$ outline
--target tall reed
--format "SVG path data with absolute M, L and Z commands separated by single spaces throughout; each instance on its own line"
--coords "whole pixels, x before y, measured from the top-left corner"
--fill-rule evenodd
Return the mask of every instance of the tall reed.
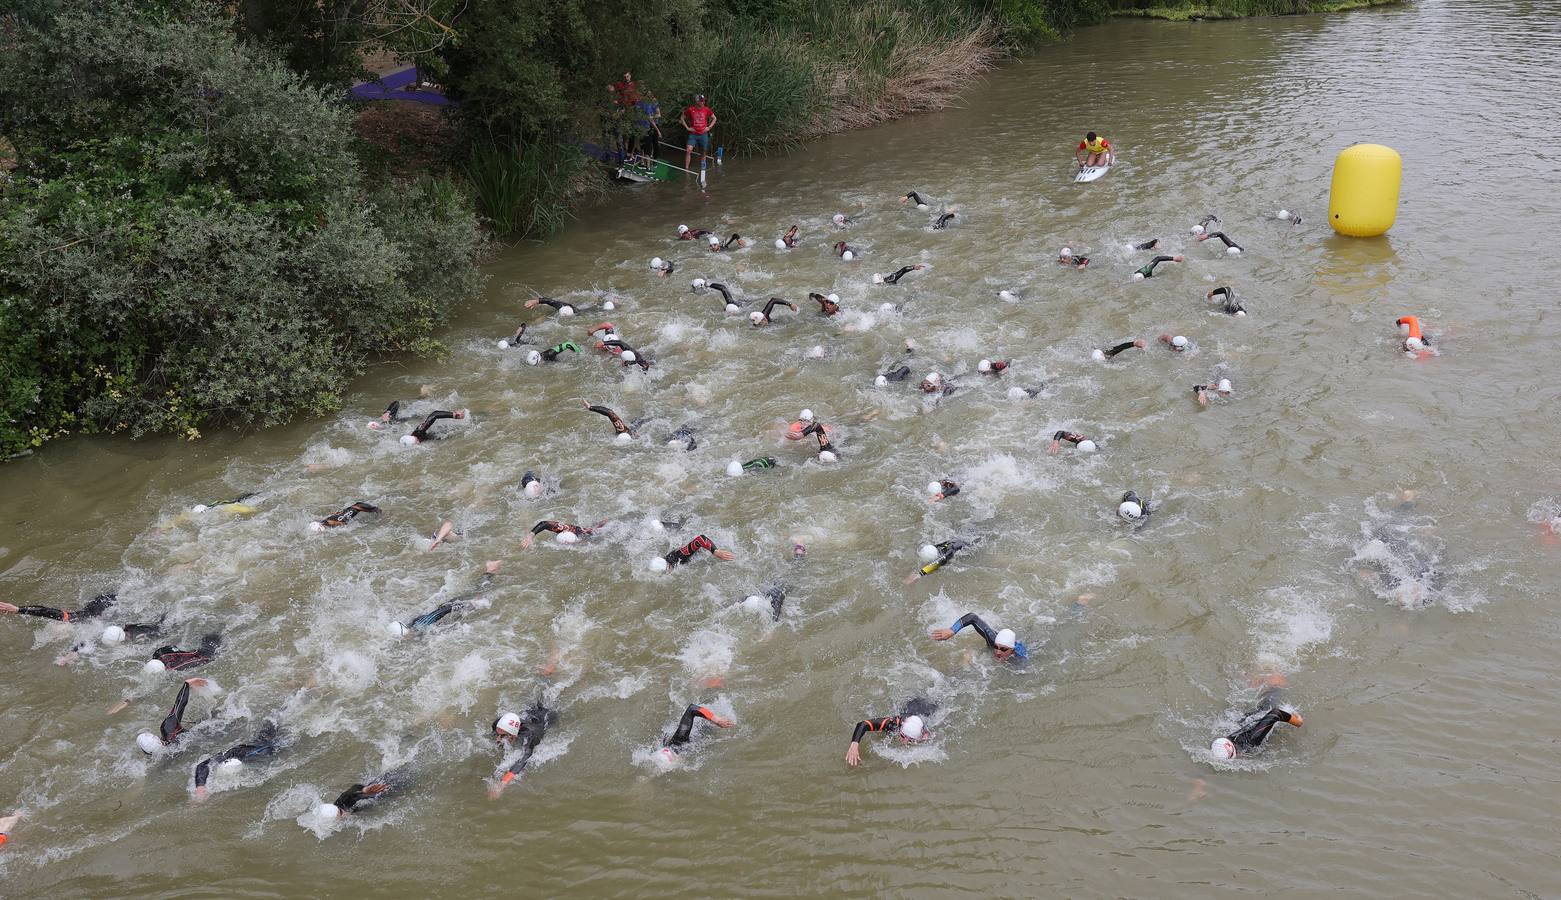
M 473 144 L 463 170 L 484 213 L 497 235 L 513 239 L 545 237 L 558 230 L 570 216 L 568 204 L 576 176 L 585 163 L 584 155 L 574 146 L 549 142 L 502 144 L 490 141 Z

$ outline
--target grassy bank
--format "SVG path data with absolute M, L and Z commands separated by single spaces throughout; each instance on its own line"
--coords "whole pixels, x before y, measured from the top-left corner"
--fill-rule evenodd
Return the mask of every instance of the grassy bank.
M 1185 21 L 1203 19 L 1233 19 L 1260 16 L 1294 15 L 1332 12 L 1400 4 L 1408 0 L 1213 0 L 1190 0 L 1186 3 L 1168 2 L 1164 0 L 1147 0 L 1143 5 L 1134 4 L 1112 9 L 1112 16 L 1141 17 L 1175 21 Z

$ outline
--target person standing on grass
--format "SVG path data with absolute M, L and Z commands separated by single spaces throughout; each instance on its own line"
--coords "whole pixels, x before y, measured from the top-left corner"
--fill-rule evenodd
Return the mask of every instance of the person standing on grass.
M 709 156 L 710 144 L 709 132 L 716 124 L 717 118 L 712 109 L 708 106 L 704 94 L 696 95 L 694 104 L 686 108 L 681 115 L 680 120 L 688 133 L 685 149 L 685 169 L 691 169 L 691 156 L 695 146 L 700 147 L 702 164 Z

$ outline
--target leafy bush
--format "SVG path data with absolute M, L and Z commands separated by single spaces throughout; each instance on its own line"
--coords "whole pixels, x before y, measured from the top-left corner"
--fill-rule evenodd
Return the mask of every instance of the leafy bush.
M 473 263 L 482 243 L 466 198 L 448 185 L 428 181 L 371 189 L 363 184 L 351 148 L 348 111 L 276 63 L 240 46 L 215 16 L 101 2 L 82 10 L 29 20 L 14 31 L 12 51 L 0 56 L 0 129 L 16 146 L 20 165 L 0 201 L 0 452 L 13 453 L 67 431 L 174 431 L 194 438 L 204 424 L 268 424 L 330 409 L 370 353 L 399 349 L 428 350 L 428 336 L 453 305 L 479 287 Z

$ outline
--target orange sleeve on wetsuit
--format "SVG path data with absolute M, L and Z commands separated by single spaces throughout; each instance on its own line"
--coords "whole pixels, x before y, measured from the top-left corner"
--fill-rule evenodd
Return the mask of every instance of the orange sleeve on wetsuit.
M 707 720 L 713 720 L 714 714 L 707 707 L 699 706 L 696 711 L 699 716 Z
M 506 771 L 501 778 L 501 784 L 507 785 L 514 780 L 515 776 L 513 772 Z
M 1407 326 L 1409 330 L 1409 337 L 1418 338 L 1423 337 L 1418 317 L 1412 315 L 1401 317 L 1395 323 L 1400 326 Z

